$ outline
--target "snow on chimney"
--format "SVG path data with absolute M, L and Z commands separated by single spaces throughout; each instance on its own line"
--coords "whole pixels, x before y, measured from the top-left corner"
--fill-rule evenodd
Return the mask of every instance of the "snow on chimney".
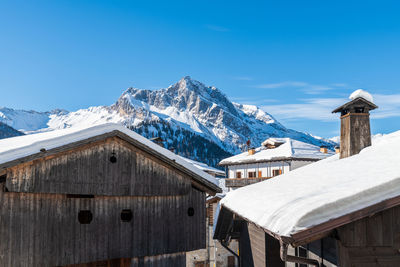
M 340 147 L 340 158 L 345 158 L 359 153 L 364 148 L 371 145 L 370 121 L 369 116 L 369 111 L 379 108 L 373 103 L 372 95 L 360 88 L 352 93 L 349 98 L 351 100 L 331 112 L 334 113 L 341 112 L 341 124 Z

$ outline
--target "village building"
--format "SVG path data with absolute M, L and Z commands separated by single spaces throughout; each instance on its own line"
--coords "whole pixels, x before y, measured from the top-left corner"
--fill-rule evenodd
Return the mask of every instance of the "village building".
M 225 186 L 232 190 L 244 186 L 266 180 L 322 159 L 326 158 L 335 154 L 335 152 L 331 151 L 326 147 L 320 147 L 289 138 L 268 138 L 257 148 L 252 148 L 245 152 L 222 160 L 219 165 L 227 168 L 228 177 L 225 181 Z
M 400 169 L 397 165 L 400 161 L 400 131 L 376 139 L 371 147 L 369 111 L 377 108 L 369 94 L 363 91 L 357 91 L 351 95 L 351 101 L 333 112 L 341 112 L 341 153 L 321 161 L 314 163 L 271 180 L 242 188 L 229 193 L 220 203 L 214 237 L 226 245 L 233 239 L 239 240 L 241 266 L 251 267 L 270 266 L 334 266 L 349 267 L 400 266 Z
M 214 195 L 221 191 L 215 178 L 195 167 L 175 154 L 122 126 L 114 124 L 107 124 L 84 128 L 72 128 L 56 131 L 10 138 L 0 140 L 0 231 L 2 240 L 0 244 L 0 266 L 12 267 L 51 266 L 87 267 L 102 266 L 144 266 L 170 267 L 168 266 L 186 266 L 186 252 L 206 248 L 206 195 Z

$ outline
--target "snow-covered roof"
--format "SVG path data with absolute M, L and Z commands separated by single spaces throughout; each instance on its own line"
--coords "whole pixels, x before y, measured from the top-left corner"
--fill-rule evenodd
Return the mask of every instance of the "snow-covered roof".
M 221 201 L 222 206 L 244 218 L 271 232 L 280 236 L 290 237 L 297 233 L 340 217 L 400 195 L 400 170 L 398 166 L 400 161 L 400 130 L 391 134 L 382 136 L 374 141 L 373 145 L 362 150 L 359 154 L 339 160 L 339 154 L 292 171 L 266 181 L 244 187 L 228 193 Z
M 45 149 L 46 151 L 70 144 L 117 131 L 128 136 L 129 137 L 145 146 L 148 151 L 160 154 L 165 157 L 175 162 L 194 176 L 200 177 L 207 184 L 211 183 L 215 189 L 219 190 L 218 182 L 215 178 L 201 170 L 172 152 L 154 143 L 142 136 L 121 125 L 112 123 L 108 123 L 89 127 L 75 127 L 59 130 L 9 138 L 0 140 L 0 167 L 6 163 L 36 154 Z
M 360 97 L 374 104 L 372 95 L 366 91 L 365 91 L 361 89 L 358 89 L 354 91 L 349 97 L 350 100 L 353 100 Z
M 194 166 L 198 168 L 203 171 L 210 173 L 214 173 L 215 175 L 224 176 L 225 176 L 225 172 L 223 170 L 217 169 L 207 165 L 207 164 L 190 159 L 180 156 L 182 159 L 188 162 Z
M 320 152 L 320 147 L 289 138 L 269 138 L 263 142 L 263 146 L 256 148 L 254 154 L 250 155 L 247 151 L 237 155 L 224 159 L 219 163 L 220 165 L 241 164 L 261 162 L 286 159 L 298 159 L 307 160 L 305 159 L 316 160 L 323 159 L 330 156 L 334 155 L 334 152 L 328 150 L 328 153 Z M 268 144 L 274 144 L 277 143 L 283 143 L 275 148 L 266 148 L 265 145 Z

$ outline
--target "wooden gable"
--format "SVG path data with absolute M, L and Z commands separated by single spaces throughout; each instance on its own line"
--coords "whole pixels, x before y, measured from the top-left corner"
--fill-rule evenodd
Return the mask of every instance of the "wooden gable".
M 9 192 L 17 192 L 72 194 L 127 196 L 166 195 L 180 195 L 187 194 L 191 186 L 191 179 L 185 174 L 170 166 L 146 152 L 117 137 L 111 137 L 66 151 L 36 159 L 32 161 L 14 166 L 7 169 L 6 187 Z
M 153 266 L 149 263 L 142 263 L 147 259 L 158 260 L 164 264 L 175 262 L 173 254 L 181 267 L 185 258 L 183 252 L 204 248 L 206 244 L 206 226 L 205 193 L 213 188 L 192 173 L 170 159 L 164 159 L 142 146 L 120 136 L 112 134 L 73 145 L 42 152 L 1 166 L 4 171 L 0 175 L 0 231 L 4 242 L 0 242 L 0 266 L 24 267 L 29 266 L 41 266 L 45 267 L 102 262 L 111 263 L 110 259 L 132 259 L 132 266 Z

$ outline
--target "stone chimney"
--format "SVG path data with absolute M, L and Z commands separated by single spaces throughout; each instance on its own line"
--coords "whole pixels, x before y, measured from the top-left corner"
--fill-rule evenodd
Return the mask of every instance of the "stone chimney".
M 369 111 L 379 108 L 373 103 L 373 98 L 368 92 L 358 89 L 350 95 L 350 101 L 332 111 L 332 113 L 341 113 L 341 117 L 340 152 L 340 158 L 345 158 L 359 153 L 362 149 L 371 145 L 371 137 L 370 126 Z

